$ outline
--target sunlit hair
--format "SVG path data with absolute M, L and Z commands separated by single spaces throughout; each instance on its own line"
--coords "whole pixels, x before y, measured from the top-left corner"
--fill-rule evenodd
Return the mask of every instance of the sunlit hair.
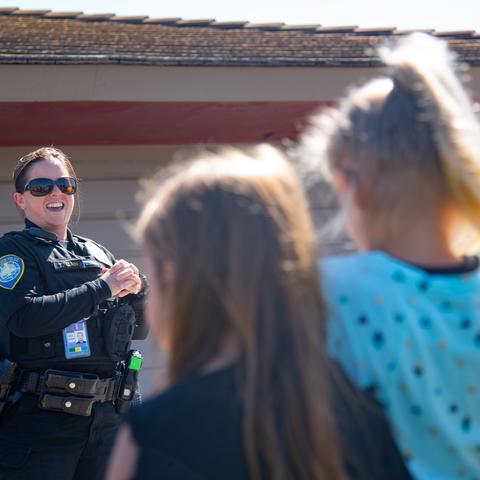
M 137 233 L 142 239 L 162 287 L 162 303 L 168 307 L 168 327 L 171 350 L 168 367 L 169 381 L 173 383 L 199 371 L 219 353 L 225 338 L 235 338 L 240 342 L 241 388 L 244 410 L 244 441 L 252 479 L 259 479 L 267 471 L 267 478 L 307 480 L 333 480 L 341 478 L 339 458 L 330 410 L 324 337 L 324 311 L 315 264 L 315 234 L 299 182 L 290 164 L 274 148 L 262 146 L 248 153 L 228 149 L 216 155 L 206 154 L 163 174 L 161 182 L 156 182 L 137 224 Z M 169 280 L 165 272 L 166 263 L 173 265 L 174 278 Z
M 16 192 L 23 192 L 26 182 L 27 184 L 28 173 L 32 166 L 42 161 L 53 159 L 58 161 L 64 165 L 70 176 L 75 178 L 78 180 L 75 170 L 68 156 L 60 149 L 53 147 L 42 147 L 21 157 L 17 162 L 12 174 L 12 178 Z M 79 201 L 80 189 L 77 181 L 77 191 L 75 195 L 76 199 L 77 217 L 78 218 L 80 214 L 79 207 Z
M 66 168 L 69 173 L 69 175 L 76 178 L 76 174 L 73 166 L 67 155 L 64 152 L 57 148 L 51 147 L 43 147 L 21 157 L 17 162 L 12 176 L 16 191 L 23 191 L 29 169 L 35 164 L 43 160 L 47 160 L 50 158 L 60 161 Z
M 407 227 L 410 221 L 435 211 L 444 204 L 452 205 L 476 232 L 480 232 L 480 131 L 471 102 L 454 70 L 453 58 L 445 42 L 426 35 L 417 33 L 402 39 L 393 47 L 380 49 L 380 54 L 387 67 L 387 76 L 370 81 L 349 93 L 338 106 L 314 117 L 309 128 L 303 136 L 299 152 L 301 157 L 317 170 L 323 170 L 329 179 L 332 170 L 340 170 L 354 182 L 359 181 L 368 188 L 367 225 L 372 232 L 380 223 L 392 234 Z M 452 231 L 452 241 L 459 240 Z

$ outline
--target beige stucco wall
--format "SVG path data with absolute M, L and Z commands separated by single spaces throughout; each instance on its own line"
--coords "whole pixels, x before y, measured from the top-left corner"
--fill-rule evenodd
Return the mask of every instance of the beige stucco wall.
M 383 72 L 380 68 L 310 68 L 206 67 L 119 66 L 111 65 L 0 65 L 0 101 L 318 101 L 336 100 L 351 84 L 358 84 Z M 472 79 L 470 87 L 476 97 L 480 97 L 480 67 L 472 67 L 469 73 Z
M 1 65 L 0 70 L 0 101 L 167 101 L 318 101 L 333 100 L 341 95 L 348 87 L 380 73 L 380 69 L 310 68 L 263 68 L 104 66 L 11 66 Z M 92 238 L 106 246 L 119 258 L 125 258 L 142 266 L 142 252 L 129 235 L 129 228 L 135 218 L 139 208 L 135 198 L 141 178 L 150 176 L 159 166 L 170 162 L 178 149 L 189 150 L 182 146 L 127 146 L 72 146 L 64 148 L 72 159 L 82 181 L 81 220 L 73 229 L 82 235 Z M 0 234 L 21 227 L 22 221 L 11 200 L 11 174 L 17 158 L 39 146 L 25 147 L 0 147 Z M 154 353 L 153 343 L 151 339 L 142 346 L 146 354 L 145 389 L 150 392 L 157 372 L 163 364 L 162 358 Z M 313 213 L 320 228 L 331 215 L 334 204 L 323 195 L 315 199 Z M 480 98 L 480 66 L 471 70 L 473 95 Z M 330 250 L 336 248 L 335 240 L 331 241 Z
M 198 151 L 198 146 L 189 147 L 180 145 L 166 146 L 83 146 L 65 147 L 64 151 L 71 157 L 81 182 L 80 197 L 80 221 L 71 225 L 72 229 L 82 235 L 92 238 L 108 247 L 119 258 L 125 258 L 138 263 L 142 262 L 140 248 L 132 239 L 129 232 L 140 208 L 139 195 L 142 180 L 149 178 L 162 166 L 179 156 L 188 156 Z M 0 149 L 0 234 L 22 226 L 21 216 L 14 206 L 11 196 L 13 189 L 11 181 L 11 175 L 16 161 L 19 157 L 35 148 L 36 147 L 5 147 Z M 312 198 L 313 214 L 320 229 L 331 215 L 334 204 L 333 198 L 322 193 L 321 195 L 315 194 Z M 326 238 L 329 249 L 335 248 L 336 239 Z
M 379 73 L 380 69 L 352 68 L 294 68 L 220 67 L 171 67 L 149 66 L 81 65 L 66 66 L 62 65 L 0 65 L 0 101 L 268 101 L 299 101 L 332 100 L 339 96 L 348 85 L 359 82 Z
M 109 248 L 117 258 L 124 258 L 142 267 L 143 261 L 141 249 L 130 236 L 130 230 L 139 210 L 140 206 L 136 198 L 140 188 L 140 180 L 151 176 L 161 166 L 171 161 L 175 154 L 187 155 L 199 147 L 171 146 L 162 146 L 117 146 L 87 147 L 83 146 L 65 147 L 64 151 L 71 157 L 78 175 L 82 179 L 80 204 L 81 208 L 80 222 L 71 226 L 78 234 L 92 238 Z M 18 158 L 36 147 L 19 147 L 0 148 L 0 235 L 10 230 L 22 228 L 22 218 L 14 206 L 11 196 L 13 189 L 11 181 L 11 173 Z M 137 346 L 145 353 L 145 369 L 143 377 L 143 387 L 146 392 L 151 392 L 157 377 L 162 371 L 164 364 L 163 358 L 154 345 L 152 336 L 145 342 L 138 342 Z M 324 195 L 314 197 L 314 214 L 320 227 L 332 213 L 332 201 Z
M 114 147 L 69 147 L 64 149 L 72 158 L 79 177 L 82 179 L 80 202 L 80 222 L 72 227 L 82 235 L 89 236 L 104 244 L 120 258 L 128 258 L 134 261 L 140 261 L 138 248 L 129 236 L 128 227 L 135 217 L 138 207 L 135 198 L 139 185 L 139 179 L 150 174 L 172 158 L 175 147 L 153 146 L 118 146 Z M 2 208 L 0 210 L 0 233 L 16 228 L 21 224 L 21 219 L 11 200 L 11 174 L 17 158 L 31 149 L 28 148 L 0 148 L 0 196 Z

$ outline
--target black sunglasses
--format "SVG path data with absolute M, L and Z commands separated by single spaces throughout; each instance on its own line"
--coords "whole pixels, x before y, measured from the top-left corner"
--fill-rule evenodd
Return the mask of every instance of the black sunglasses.
M 34 196 L 38 197 L 45 196 L 51 193 L 56 185 L 62 193 L 69 195 L 75 194 L 77 190 L 77 180 L 72 177 L 62 177 L 55 180 L 47 178 L 35 178 L 26 183 L 23 190 L 19 193 L 23 193 L 28 190 Z

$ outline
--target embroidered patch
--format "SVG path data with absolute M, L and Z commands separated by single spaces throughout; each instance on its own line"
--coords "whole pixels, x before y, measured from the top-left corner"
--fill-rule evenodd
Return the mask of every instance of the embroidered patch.
M 15 287 L 23 275 L 24 273 L 24 261 L 19 257 L 13 254 L 9 254 L 4 256 L 0 258 L 0 287 L 11 290 Z

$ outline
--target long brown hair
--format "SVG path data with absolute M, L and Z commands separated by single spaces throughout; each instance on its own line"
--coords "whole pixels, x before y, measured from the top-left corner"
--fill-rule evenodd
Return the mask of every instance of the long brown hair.
M 226 337 L 232 335 L 240 341 L 243 379 L 241 388 L 244 408 L 244 442 L 252 479 L 258 479 L 267 472 L 267 478 L 307 480 L 334 480 L 342 477 L 329 401 L 327 362 L 324 344 L 324 311 L 315 264 L 316 253 L 314 229 L 300 184 L 290 164 L 273 147 L 261 146 L 249 154 L 234 150 L 204 155 L 166 175 L 146 204 L 137 225 L 137 230 L 154 265 L 158 279 L 163 279 L 165 288 L 162 294 L 168 307 L 168 325 L 171 349 L 168 368 L 170 383 L 199 372 L 219 352 Z M 164 278 L 166 260 L 174 265 L 174 277 L 170 283 Z

